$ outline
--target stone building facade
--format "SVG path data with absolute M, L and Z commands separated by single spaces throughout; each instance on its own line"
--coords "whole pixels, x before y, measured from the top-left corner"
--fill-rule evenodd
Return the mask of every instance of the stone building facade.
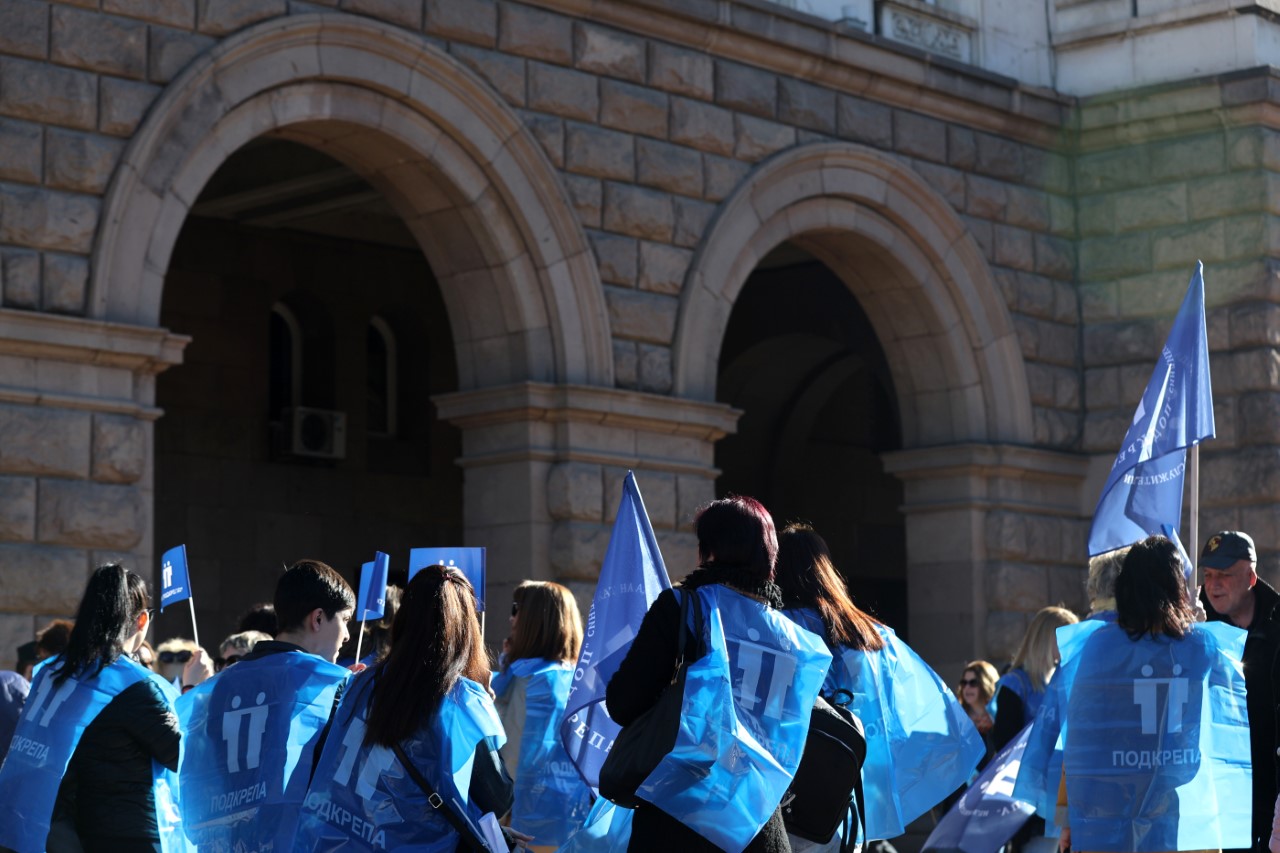
M 46 615 L 71 611 L 90 567 L 116 555 L 153 573 L 160 550 L 187 542 L 201 627 L 216 633 L 271 590 L 280 563 L 311 553 L 350 573 L 372 550 L 464 542 L 489 547 L 492 601 L 525 576 L 563 580 L 589 599 L 627 469 L 635 470 L 673 577 L 695 564 L 691 512 L 727 486 L 779 491 L 779 515 L 820 521 L 856 591 L 864 577 L 897 627 L 943 672 L 972 657 L 1007 658 L 1034 610 L 1050 602 L 1081 608 L 1085 539 L 1093 503 L 1197 257 L 1205 260 L 1220 440 L 1205 449 L 1203 526 L 1252 529 L 1274 570 L 1280 325 L 1276 320 L 1276 81 L 1268 68 L 1194 77 L 1108 95 L 1065 93 L 759 0 L 81 0 L 7 0 L 0 11 L 0 640 L 11 649 Z M 281 405 L 345 413 L 346 450 L 329 460 L 289 453 L 291 421 Z M 753 350 L 763 324 L 787 315 L 794 335 Z M 368 402 L 394 376 L 398 407 Z M 807 333 L 839 315 L 842 333 Z

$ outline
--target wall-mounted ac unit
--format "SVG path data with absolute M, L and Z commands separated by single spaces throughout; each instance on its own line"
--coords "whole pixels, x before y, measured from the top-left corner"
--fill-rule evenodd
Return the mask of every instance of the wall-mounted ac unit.
M 285 422 L 288 427 L 290 439 L 288 445 L 290 455 L 333 460 L 345 458 L 346 415 L 342 412 L 302 407 L 286 410 Z

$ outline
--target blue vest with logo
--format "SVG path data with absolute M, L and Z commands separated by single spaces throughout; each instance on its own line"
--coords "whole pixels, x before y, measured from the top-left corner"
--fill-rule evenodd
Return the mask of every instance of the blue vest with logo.
M 696 589 L 703 613 L 706 654 L 688 666 L 680 724 L 675 746 L 637 790 L 637 794 L 729 853 L 741 853 L 778 806 L 793 777 L 805 745 L 812 708 L 832 659 L 822 640 L 764 604 L 717 584 Z
M 904 833 L 907 825 L 965 784 L 985 751 L 984 742 L 961 705 L 938 675 L 886 625 L 877 628 L 886 645 L 875 652 L 839 647 L 824 686 L 825 691 L 846 690 L 854 697 L 849 707 L 864 724 L 868 749 L 863 768 L 867 839 L 894 838 Z M 808 609 L 787 610 L 786 614 L 819 635 L 826 633 L 818 614 Z
M 64 773 L 86 728 L 117 695 L 142 680 L 152 680 L 171 701 L 177 695 L 164 679 L 142 667 L 125 654 L 93 676 L 68 677 L 60 686 L 53 683 L 60 658 L 47 662 L 38 669 L 4 763 L 0 770 L 0 845 L 23 853 L 44 851 L 55 802 Z M 167 852 L 179 819 L 171 774 L 153 761 L 154 794 L 161 839 Z
M 184 732 L 184 753 L 179 771 L 187 838 L 202 848 L 221 850 L 288 851 L 313 764 L 314 748 L 333 708 L 336 693 L 351 673 L 317 656 L 298 651 L 288 651 L 239 662 L 182 696 L 177 705 Z
M 511 825 L 514 829 L 532 836 L 536 845 L 555 846 L 562 844 L 576 827 L 582 824 L 591 808 L 592 794 L 573 765 L 558 736 L 560 723 L 563 719 L 575 669 L 574 665 L 541 659 L 520 659 L 511 664 L 506 671 L 493 675 L 491 686 L 500 699 L 513 687 L 517 679 L 524 679 L 526 716 L 517 767 Z
M 405 771 L 394 751 L 381 745 L 365 745 L 366 720 L 373 686 L 379 667 L 359 674 L 337 711 L 303 807 L 294 844 L 295 851 L 334 851 L 394 850 L 421 853 L 453 853 L 459 842 L 457 831 L 427 802 L 427 796 Z M 401 745 L 414 766 L 457 814 L 478 826 L 481 812 L 468 798 L 476 747 L 483 741 L 496 751 L 506 739 L 488 691 L 475 682 L 461 677 L 444 699 L 436 713 Z
M 1245 684 L 1240 663 L 1246 633 L 1220 622 L 1198 625 L 1182 639 L 1146 636 L 1134 641 L 1117 625 L 1104 625 L 1085 641 L 1068 699 L 1064 759 L 1073 847 L 1080 850 L 1134 852 L 1240 848 L 1250 847 L 1252 796 L 1249 731 Z

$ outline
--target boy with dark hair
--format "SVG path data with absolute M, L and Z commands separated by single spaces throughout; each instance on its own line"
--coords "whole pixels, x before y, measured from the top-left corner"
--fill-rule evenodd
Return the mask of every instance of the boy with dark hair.
M 237 664 L 185 694 L 177 705 L 184 731 L 184 758 L 179 772 L 184 798 L 184 825 L 188 838 L 202 850 L 288 851 L 323 731 L 350 673 L 333 662 L 346 639 L 355 604 L 354 592 L 341 575 L 320 560 L 302 560 L 289 567 L 276 583 L 275 608 L 279 623 L 275 639 L 261 641 Z

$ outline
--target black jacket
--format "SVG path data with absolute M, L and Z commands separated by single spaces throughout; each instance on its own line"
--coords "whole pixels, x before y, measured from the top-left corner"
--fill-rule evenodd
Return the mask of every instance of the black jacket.
M 606 688 L 606 704 L 611 717 L 622 726 L 628 725 L 656 703 L 669 683 L 675 668 L 680 620 L 680 606 L 673 592 L 668 590 L 661 593 L 647 612 L 638 633 L 618 670 Z M 680 851 L 684 853 L 716 853 L 720 849 L 658 808 L 642 803 L 634 815 L 629 851 Z M 772 815 L 744 853 L 791 853 L 780 810 L 775 808 Z M 697 638 L 689 636 L 686 646 L 686 657 L 692 661 Z
M 1263 850 L 1271 831 L 1272 818 L 1280 777 L 1280 764 L 1275 751 L 1280 738 L 1277 729 L 1280 718 L 1277 707 L 1280 696 L 1280 593 L 1260 578 L 1253 589 L 1255 608 L 1252 625 L 1247 626 L 1248 634 L 1243 655 L 1253 772 L 1253 831 L 1255 846 L 1261 840 Z M 1201 599 L 1209 621 L 1229 621 L 1224 615 L 1217 612 L 1202 591 Z
M 84 731 L 64 775 L 54 809 L 54 821 L 73 824 L 86 851 L 160 849 L 154 802 L 152 759 L 174 771 L 178 764 L 180 737 L 179 722 L 159 688 L 148 679 L 132 685 L 113 698 Z

